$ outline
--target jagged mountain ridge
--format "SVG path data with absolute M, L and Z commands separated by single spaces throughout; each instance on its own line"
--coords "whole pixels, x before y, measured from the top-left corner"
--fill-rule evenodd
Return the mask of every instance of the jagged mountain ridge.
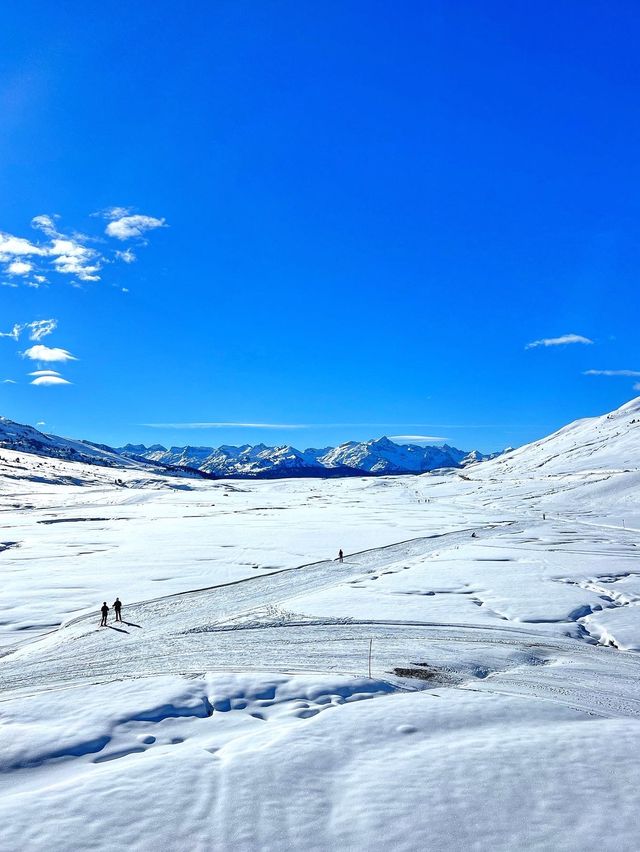
M 182 469 L 178 470 L 160 462 L 123 455 L 109 446 L 82 440 L 69 439 L 43 433 L 31 426 L 17 423 L 5 417 L 0 417 L 0 451 L 4 449 L 25 454 L 111 468 L 123 468 L 161 474 L 171 473 L 183 476 L 200 476 L 198 471 Z
M 476 451 L 469 453 L 447 445 L 441 447 L 397 444 L 386 437 L 362 442 L 347 442 L 337 447 L 311 448 L 301 451 L 290 445 L 270 447 L 263 444 L 234 446 L 224 445 L 217 448 L 197 446 L 172 447 L 135 445 L 129 444 L 116 450 L 127 457 L 142 458 L 167 464 L 193 467 L 217 476 L 239 476 L 258 477 L 281 476 L 335 476 L 422 473 L 437 469 L 452 467 L 458 468 L 490 457 Z

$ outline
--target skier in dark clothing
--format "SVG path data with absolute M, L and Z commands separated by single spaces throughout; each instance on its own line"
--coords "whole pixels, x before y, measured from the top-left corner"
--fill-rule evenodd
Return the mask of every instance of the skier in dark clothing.
M 113 605 L 115 612 L 115 622 L 122 621 L 121 616 L 121 609 L 122 605 L 120 599 L 117 597 Z
M 343 561 L 343 553 L 342 549 L 340 549 L 338 555 L 338 560 L 341 564 Z
M 101 608 L 102 617 L 101 621 L 100 626 L 107 626 L 107 616 L 109 611 L 109 607 L 107 605 L 105 600 Z

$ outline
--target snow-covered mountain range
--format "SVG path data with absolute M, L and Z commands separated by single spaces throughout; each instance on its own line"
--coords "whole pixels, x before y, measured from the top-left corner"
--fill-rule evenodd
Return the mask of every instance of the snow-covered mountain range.
M 270 447 L 263 444 L 238 446 L 202 447 L 187 446 L 166 448 L 161 445 L 146 446 L 129 444 L 116 450 L 124 456 L 133 459 L 144 459 L 165 464 L 194 468 L 217 476 L 268 477 L 302 476 L 343 476 L 369 474 L 390 474 L 421 473 L 443 468 L 457 468 L 492 457 L 475 451 L 468 453 L 447 445 L 440 447 L 396 444 L 386 437 L 362 442 L 348 442 L 334 448 L 308 449 L 301 451 L 290 445 Z
M 75 462 L 103 467 L 143 471 L 148 473 L 163 474 L 170 473 L 183 476 L 197 476 L 199 472 L 194 470 L 177 469 L 161 462 L 124 456 L 109 446 L 94 443 L 84 440 L 69 439 L 43 433 L 31 426 L 17 423 L 5 417 L 0 417 L 0 453 L 5 450 L 69 462 Z

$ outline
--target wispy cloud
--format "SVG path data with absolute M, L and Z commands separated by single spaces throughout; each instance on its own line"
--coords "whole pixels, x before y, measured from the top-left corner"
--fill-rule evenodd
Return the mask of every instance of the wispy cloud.
M 136 215 L 127 215 L 115 219 L 107 225 L 105 232 L 108 236 L 116 238 L 120 240 L 125 240 L 137 237 L 142 237 L 147 231 L 163 227 L 166 227 L 165 219 L 144 215 L 134 214 Z
M 57 371 L 53 370 L 37 370 L 29 373 L 28 375 L 37 377 L 38 376 L 58 376 L 62 375 Z
M 467 423 L 462 424 L 440 423 L 312 423 L 301 424 L 226 422 L 204 422 L 197 422 L 141 423 L 136 425 L 151 428 L 183 429 L 251 428 L 260 429 L 324 429 L 347 428 L 367 428 L 384 430 L 414 428 L 470 429 L 497 428 L 539 428 L 540 424 L 529 424 L 491 423 L 487 424 Z M 447 440 L 434 436 L 422 436 L 429 440 Z
M 406 442 L 419 444 L 433 442 L 439 442 L 446 441 L 447 438 L 439 436 L 409 435 L 397 435 L 393 436 L 389 436 L 389 439 L 395 442 Z
M 129 215 L 132 213 L 132 208 L 123 206 L 111 206 L 90 214 L 93 217 L 98 217 L 111 220 L 119 219 Z
M 55 224 L 54 217 L 46 215 L 39 215 L 32 218 L 31 225 L 34 229 L 38 229 L 48 236 L 53 237 L 58 236 L 58 232 Z
M 18 383 L 14 380 L 10 379 L 6 379 L 2 380 L 2 383 L 9 384 L 14 384 Z
M 12 330 L 8 332 L 0 332 L 0 337 L 4 337 L 14 339 L 12 340 L 18 341 L 21 333 L 25 325 L 18 324 L 14 324 Z
M 46 362 L 66 362 L 78 359 L 68 351 L 64 349 L 55 347 L 48 347 L 45 345 L 40 344 L 31 347 L 23 352 L 21 356 L 35 361 Z
M 116 251 L 115 256 L 119 259 L 128 264 L 135 262 L 137 258 L 134 252 L 129 248 L 128 248 L 123 251 Z
M 29 339 L 37 342 L 53 332 L 57 326 L 57 320 L 53 319 L 48 319 L 44 320 L 38 320 L 27 323 L 19 324 L 15 324 L 10 332 L 0 332 L 0 337 L 8 337 L 17 341 L 24 330 L 29 330 Z
M 51 386 L 68 385 L 73 384 L 60 376 L 55 376 L 51 375 L 49 376 L 41 376 L 33 379 L 33 381 L 29 384 L 37 386 Z
M 57 327 L 57 320 L 53 319 L 48 319 L 44 320 L 33 321 L 24 326 L 29 329 L 29 339 L 33 341 L 39 341 L 53 332 Z
M 628 370 L 588 370 L 584 371 L 583 375 L 592 376 L 625 377 L 640 377 L 640 371 Z
M 561 346 L 569 344 L 593 344 L 594 341 L 584 336 L 573 334 L 567 334 L 562 336 L 554 338 L 546 338 L 534 341 L 525 345 L 525 349 L 531 349 L 539 347 L 544 347 Z
M 226 422 L 188 422 L 186 423 L 145 423 L 140 425 L 145 427 L 154 428 L 179 429 L 201 429 L 236 428 L 273 429 L 304 429 L 310 427 L 306 424 L 276 424 L 254 423 Z

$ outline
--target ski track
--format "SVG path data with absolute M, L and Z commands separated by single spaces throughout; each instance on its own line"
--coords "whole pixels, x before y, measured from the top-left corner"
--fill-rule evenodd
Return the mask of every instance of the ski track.
M 473 531 L 478 541 L 525 532 L 527 521 L 512 521 L 405 541 L 347 556 L 344 562 L 327 561 L 276 571 L 218 586 L 170 595 L 125 606 L 123 623 L 98 628 L 98 613 L 74 619 L 46 636 L 8 651 L 0 661 L 0 687 L 4 699 L 77 685 L 168 674 L 199 675 L 206 671 L 263 671 L 366 674 L 369 639 L 373 641 L 373 675 L 410 690 L 449 686 L 553 701 L 593 715 L 640 716 L 640 703 L 627 685 L 640 678 L 640 655 L 621 653 L 571 638 L 550 638 L 530 628 L 511 623 L 490 625 L 298 616 L 295 612 L 295 598 L 368 575 L 402 560 L 423 557 L 468 544 Z M 394 676 L 394 668 L 414 665 L 424 658 L 435 664 L 441 672 L 434 682 L 412 681 Z M 616 676 L 609 673 L 611 654 L 616 654 Z M 580 675 L 589 668 L 589 685 Z M 571 684 L 571 666 L 575 666 L 575 682 Z

